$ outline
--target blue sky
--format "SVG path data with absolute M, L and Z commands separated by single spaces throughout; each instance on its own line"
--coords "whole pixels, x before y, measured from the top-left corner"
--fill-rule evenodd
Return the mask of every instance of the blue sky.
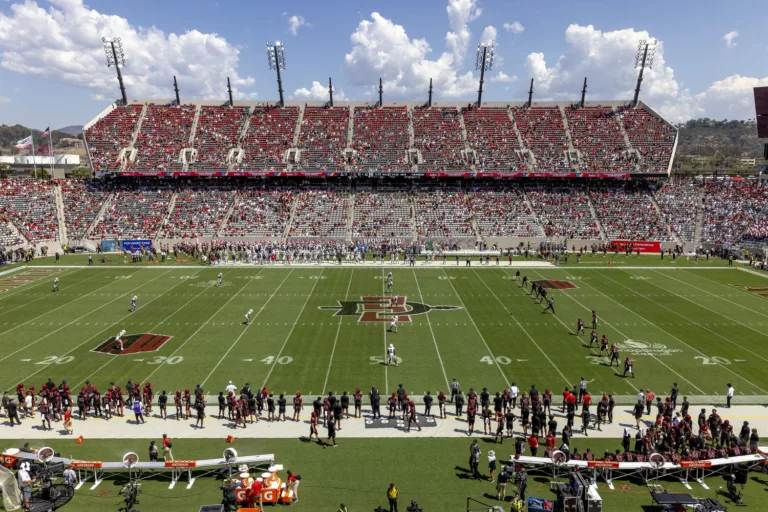
M 267 69 L 264 42 L 270 39 L 285 42 L 288 68 L 282 80 L 287 99 L 324 99 L 328 77 L 333 76 L 337 98 L 372 100 L 379 75 L 385 80 L 385 100 L 425 100 L 427 79 L 434 77 L 436 98 L 469 102 L 476 98 L 475 46 L 483 38 L 496 43 L 497 58 L 492 72 L 486 75 L 485 100 L 523 100 L 531 77 L 536 78 L 536 99 L 577 99 L 583 77 L 589 77 L 589 99 L 628 99 L 635 84 L 634 53 L 639 38 L 655 38 L 661 42 L 654 67 L 646 73 L 642 98 L 675 122 L 692 117 L 754 118 L 751 87 L 768 84 L 765 1 L 691 1 L 633 3 L 600 1 L 523 3 L 475 0 L 441 0 L 414 2 L 337 1 L 329 5 L 312 2 L 280 2 L 185 0 L 115 2 L 99 0 L 0 0 L 0 124 L 28 124 L 38 128 L 86 123 L 119 94 L 113 70 L 105 67 L 100 37 L 119 36 L 125 41 L 127 62 L 124 72 L 130 97 L 171 97 L 173 73 L 179 76 L 182 98 L 225 98 L 225 76 L 232 76 L 239 99 L 276 100 L 275 75 Z

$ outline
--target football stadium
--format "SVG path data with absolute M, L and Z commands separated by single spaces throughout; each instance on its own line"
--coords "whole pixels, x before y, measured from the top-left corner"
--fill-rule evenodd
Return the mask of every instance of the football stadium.
M 495 41 L 479 39 L 472 79 L 478 96 L 451 97 L 436 76 L 422 92 L 405 98 L 391 78 L 373 76 L 362 100 L 336 91 L 331 79 L 312 98 L 284 95 L 289 43 L 267 42 L 264 75 L 278 84 L 272 100 L 244 97 L 223 75 L 220 99 L 187 99 L 174 76 L 165 96 L 131 96 L 141 81 L 130 68 L 131 46 L 112 33 L 88 42 L 105 54 L 104 78 L 118 98 L 92 110 L 81 131 L 82 165 L 75 172 L 54 155 L 50 129 L 19 140 L 0 181 L 0 390 L 2 394 L 0 490 L 6 510 L 251 511 L 287 506 L 305 511 L 726 511 L 745 504 L 762 511 L 768 484 L 768 349 L 768 176 L 759 165 L 747 172 L 683 172 L 679 150 L 683 128 L 645 97 L 644 79 L 662 45 L 653 38 L 635 40 L 635 63 L 614 62 L 632 70 L 625 96 L 592 96 L 588 76 L 570 98 L 538 92 L 536 79 L 524 79 L 523 96 L 483 98 L 500 51 Z M 756 131 L 768 138 L 768 87 L 755 87 Z M 313 25 L 295 16 L 287 20 L 292 35 Z

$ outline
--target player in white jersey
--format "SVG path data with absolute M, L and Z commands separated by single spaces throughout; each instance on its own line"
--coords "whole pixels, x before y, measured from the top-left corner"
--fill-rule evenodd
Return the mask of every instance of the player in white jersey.
M 387 279 L 390 280 L 392 279 L 392 273 L 390 270 L 387 275 Z
M 392 332 L 397 333 L 397 326 L 398 318 L 397 316 L 393 316 L 390 325 L 389 332 Z
M 245 315 L 245 319 L 246 319 L 245 323 L 246 325 L 250 324 L 251 318 L 253 311 L 254 310 L 250 309 L 249 310 Z
M 217 277 L 216 286 L 221 286 L 223 275 L 224 274 L 220 272 Z
M 136 310 L 137 305 L 137 301 L 138 297 L 137 296 L 133 296 L 130 302 L 130 311 L 133 312 Z
M 119 347 L 119 351 L 122 352 L 124 349 L 122 338 L 126 333 L 126 331 L 125 330 L 121 330 L 116 337 L 116 343 L 117 341 Z
M 387 350 L 388 356 L 387 365 L 393 365 L 398 366 L 395 348 L 394 348 L 393 344 L 390 344 Z
M 387 288 L 390 293 L 392 292 L 393 285 L 393 281 L 391 277 L 389 277 L 387 284 Z
M 56 292 L 59 290 L 59 281 L 58 277 L 56 277 L 53 282 L 53 291 Z

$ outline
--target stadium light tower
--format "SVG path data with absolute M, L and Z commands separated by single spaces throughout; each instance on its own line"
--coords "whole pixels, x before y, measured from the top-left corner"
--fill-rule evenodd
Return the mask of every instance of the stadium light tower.
M 479 42 L 477 46 L 476 63 L 476 70 L 480 70 L 480 78 L 478 96 L 477 106 L 480 107 L 482 99 L 483 86 L 484 80 L 484 73 L 487 69 L 489 72 L 492 68 L 494 55 L 495 43 L 485 44 Z
M 124 105 L 127 104 L 127 99 L 126 92 L 121 72 L 120 67 L 125 65 L 125 57 L 120 37 L 118 38 L 108 39 L 104 37 L 102 39 L 108 67 L 114 66 L 116 70 L 122 97 L 122 101 Z
M 632 106 L 637 106 L 640 90 L 641 83 L 643 79 L 643 72 L 646 67 L 652 68 L 657 46 L 657 40 L 652 40 L 648 41 L 644 40 L 640 40 L 638 44 L 635 66 L 640 68 Z
M 276 71 L 280 102 L 280 106 L 283 107 L 284 103 L 283 92 L 280 71 L 286 69 L 284 44 L 279 41 L 273 42 L 266 42 L 269 68 Z

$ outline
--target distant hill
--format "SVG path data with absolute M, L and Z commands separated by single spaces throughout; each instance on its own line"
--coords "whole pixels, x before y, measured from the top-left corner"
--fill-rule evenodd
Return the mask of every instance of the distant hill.
M 16 151 L 15 146 L 16 142 L 25 138 L 30 135 L 30 130 L 33 134 L 36 148 L 42 143 L 48 143 L 48 138 L 43 142 L 42 135 L 42 131 L 38 130 L 32 130 L 21 125 L 15 125 L 11 126 L 5 125 L 0 125 L 0 149 L 7 153 Z M 54 129 L 51 136 L 55 147 L 64 138 L 70 138 L 73 136 L 68 133 L 62 132 Z
M 62 132 L 71 135 L 73 138 L 80 134 L 83 130 L 83 125 L 72 125 L 61 128 L 55 131 Z
M 679 140 L 677 154 L 683 156 L 700 156 L 711 157 L 718 153 L 727 158 L 762 158 L 764 142 L 757 138 L 757 130 L 755 122 L 728 120 L 718 121 L 705 118 L 703 119 L 696 119 L 677 125 L 679 129 Z

